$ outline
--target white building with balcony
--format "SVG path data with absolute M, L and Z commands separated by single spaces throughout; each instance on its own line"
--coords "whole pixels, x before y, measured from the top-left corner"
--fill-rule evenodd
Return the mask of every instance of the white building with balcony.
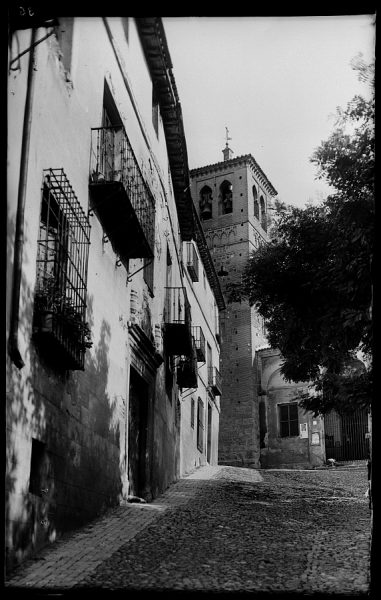
M 36 13 L 33 18 L 11 11 L 9 57 L 7 240 L 7 381 L 6 550 L 9 569 L 70 529 L 76 528 L 132 495 L 153 499 L 183 474 L 206 461 L 216 465 L 220 403 L 218 313 L 224 306 L 222 294 L 190 194 L 186 146 L 179 99 L 161 18 L 51 17 Z

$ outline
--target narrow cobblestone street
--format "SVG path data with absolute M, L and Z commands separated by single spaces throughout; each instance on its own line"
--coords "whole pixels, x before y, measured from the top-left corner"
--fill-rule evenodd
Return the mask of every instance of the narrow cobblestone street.
M 64 594 L 68 591 L 82 593 L 86 590 L 167 591 L 244 592 L 368 595 L 370 582 L 370 510 L 364 494 L 367 487 L 366 468 L 335 468 L 323 470 L 255 470 L 231 467 L 204 467 L 170 487 L 165 493 L 150 504 L 130 504 L 114 509 L 87 527 L 60 540 L 13 572 L 6 584 L 8 594 L 46 590 Z

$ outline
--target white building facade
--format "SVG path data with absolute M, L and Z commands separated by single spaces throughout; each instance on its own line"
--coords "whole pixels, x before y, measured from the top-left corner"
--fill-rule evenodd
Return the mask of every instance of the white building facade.
M 190 195 L 186 147 L 179 101 L 161 18 L 42 18 L 30 22 L 11 19 L 8 97 L 7 386 L 6 552 L 8 569 L 66 530 L 80 525 L 133 494 L 151 500 L 184 473 L 200 464 L 217 462 L 220 383 L 216 372 L 219 368 L 218 313 L 225 304 Z M 199 281 L 190 275 L 185 256 L 189 243 L 198 257 Z M 197 405 L 200 397 L 204 407 L 199 410 L 199 430 L 192 427 L 192 398 Z M 203 331 L 209 358 L 203 362 L 198 337 L 199 329 Z

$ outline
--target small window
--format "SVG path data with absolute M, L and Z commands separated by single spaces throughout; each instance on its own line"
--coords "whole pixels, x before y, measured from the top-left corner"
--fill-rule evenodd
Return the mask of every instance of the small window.
M 197 447 L 200 452 L 203 452 L 204 438 L 204 406 L 202 401 L 201 398 L 198 398 L 197 420 L 198 424 L 197 433 Z
M 298 409 L 298 405 L 295 401 L 295 403 L 285 404 L 279 405 L 279 414 L 280 436 L 283 437 L 291 437 L 300 435 L 299 434 Z
M 32 438 L 31 464 L 30 467 L 29 492 L 37 496 L 42 496 L 42 491 L 46 478 L 46 444 L 36 439 Z
M 194 429 L 195 419 L 195 400 L 192 396 L 191 401 L 191 416 L 190 425 L 192 429 Z

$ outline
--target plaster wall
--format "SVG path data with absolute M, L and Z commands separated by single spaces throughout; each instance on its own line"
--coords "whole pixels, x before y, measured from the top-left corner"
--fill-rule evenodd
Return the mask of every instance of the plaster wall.
M 20 310 L 19 348 L 26 365 L 19 371 L 7 357 L 7 491 L 6 541 L 7 563 L 10 568 L 36 549 L 126 498 L 129 491 L 128 472 L 128 402 L 131 355 L 128 330 L 131 319 L 131 291 L 135 290 L 142 301 L 138 323 L 144 328 L 162 326 L 166 266 L 165 239 L 172 249 L 174 284 L 181 281 L 180 271 L 178 226 L 169 178 L 165 139 L 161 119 L 157 137 L 151 118 L 152 84 L 133 20 L 127 42 L 120 19 L 109 19 L 113 39 L 124 61 L 128 82 L 124 79 L 102 19 L 74 18 L 72 63 L 69 73 L 64 69 L 55 35 L 36 47 L 35 82 L 28 167 Z M 87 285 L 87 316 L 92 332 L 93 347 L 86 352 L 85 370 L 70 372 L 53 369 L 32 342 L 33 305 L 43 169 L 63 168 L 86 215 L 89 207 L 89 163 L 91 147 L 91 128 L 101 126 L 105 80 L 109 87 L 139 164 L 154 197 L 156 205 L 156 230 L 154 290 L 148 290 L 141 270 L 128 282 L 125 268 L 116 264 L 117 258 L 110 242 L 104 241 L 102 227 L 95 216 L 90 217 L 91 235 Z M 157 495 L 178 476 L 179 419 L 176 398 L 170 403 L 164 391 L 164 371 L 161 366 L 157 371 L 151 409 L 152 436 L 151 493 Z M 9 78 L 8 138 L 7 331 L 9 327 L 15 223 L 26 78 L 29 57 L 28 53 L 20 58 L 19 67 Z M 45 445 L 44 491 L 41 496 L 30 492 L 32 437 Z M 30 31 L 17 31 L 20 52 L 29 47 Z M 129 270 L 132 274 L 143 265 L 142 259 L 130 260 Z M 19 51 L 14 37 L 11 58 Z
M 207 362 L 197 362 L 198 376 L 198 389 L 184 389 L 180 395 L 181 411 L 181 444 L 180 455 L 182 475 L 189 472 L 193 469 L 207 463 L 215 465 L 218 460 L 218 448 L 220 409 L 220 397 L 215 395 L 209 390 Z M 198 282 L 192 282 L 188 273 L 185 268 L 185 284 L 191 308 L 192 324 L 201 327 L 205 337 L 205 349 L 208 343 L 212 352 L 212 365 L 220 371 L 220 348 L 216 335 L 219 329 L 218 316 L 218 310 L 208 278 L 204 274 L 205 270 L 197 249 L 199 260 L 199 278 Z M 202 451 L 197 446 L 197 403 L 199 397 L 203 403 L 203 418 L 204 430 Z M 208 405 L 210 406 L 212 427 L 208 430 Z M 192 398 L 194 402 L 194 427 L 191 423 Z M 210 444 L 210 456 L 208 456 L 208 444 Z
M 281 357 L 279 351 L 270 349 L 259 351 L 260 372 L 259 377 L 261 382 L 259 400 L 261 450 L 260 451 L 260 463 L 262 468 L 312 468 L 323 465 L 325 458 L 324 431 L 323 420 L 298 406 L 298 422 L 299 434 L 284 438 L 280 434 L 279 406 L 299 401 L 300 393 L 307 389 L 308 382 L 288 383 L 283 377 L 280 372 Z

